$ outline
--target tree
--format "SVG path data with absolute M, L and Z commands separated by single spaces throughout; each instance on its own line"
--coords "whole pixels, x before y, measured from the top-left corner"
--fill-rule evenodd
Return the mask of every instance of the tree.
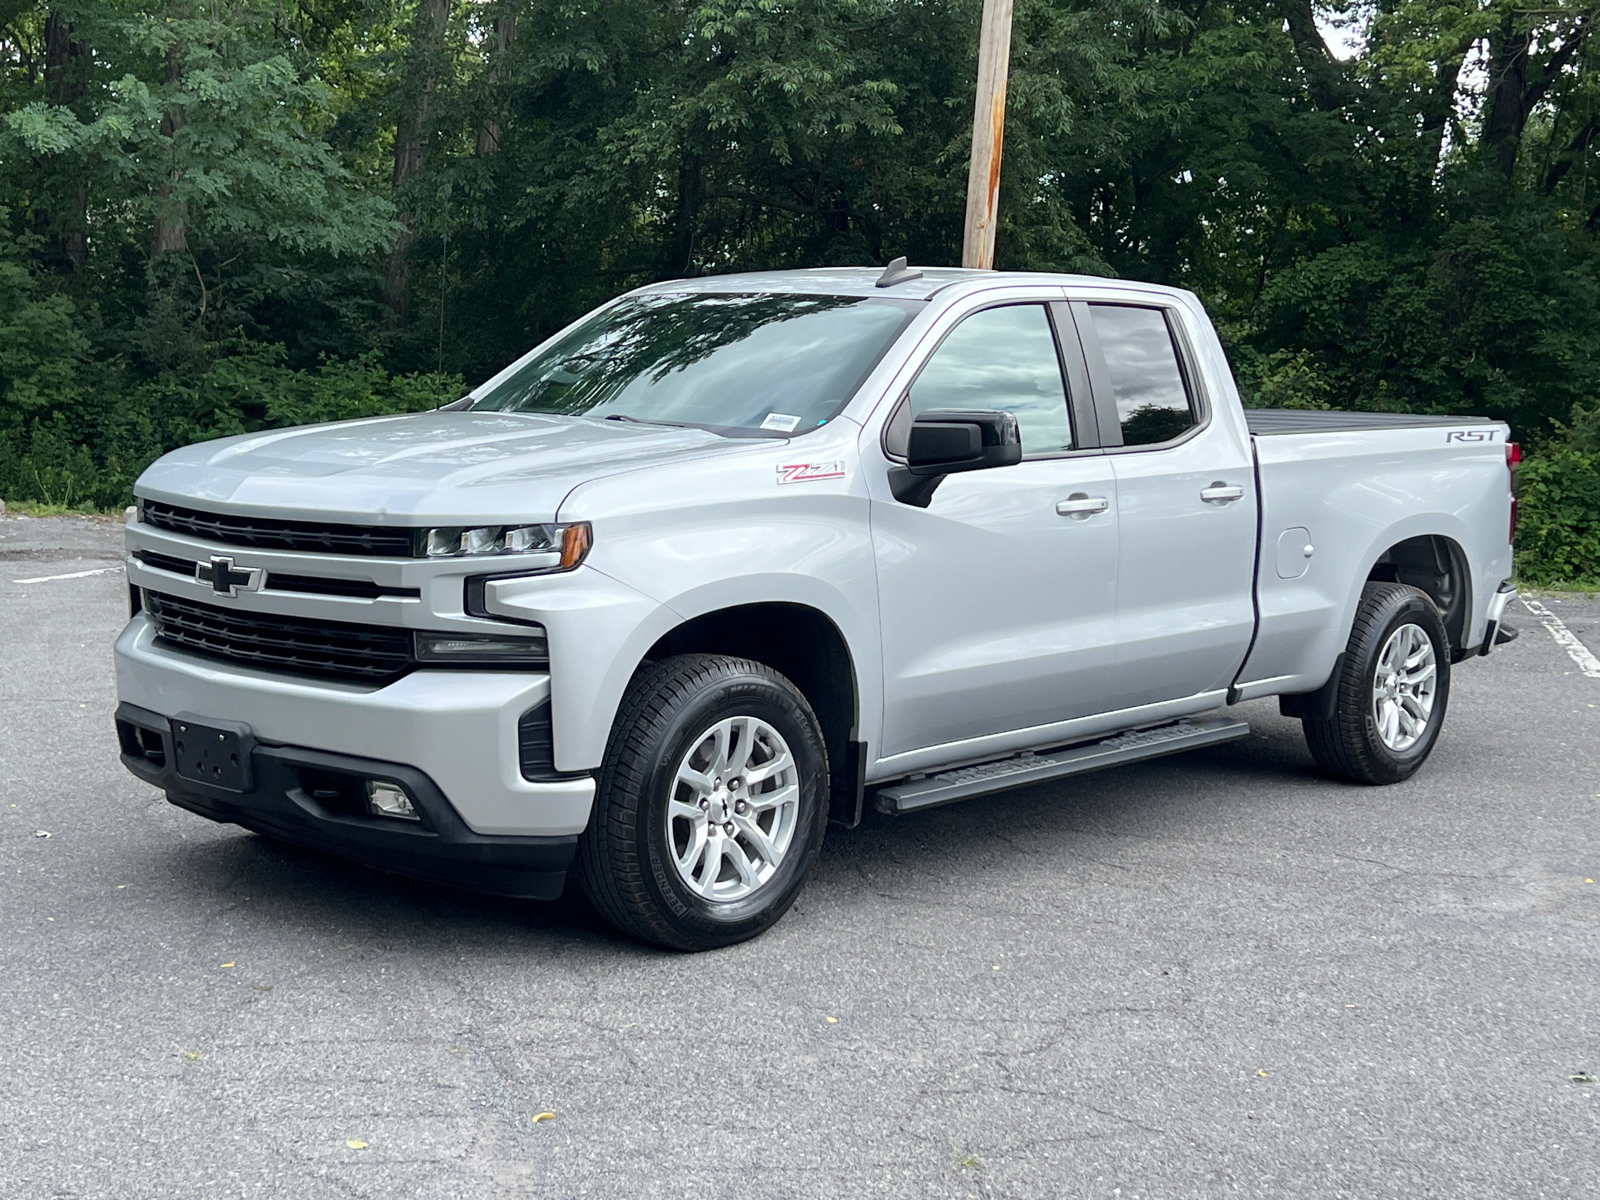
M 0 400 L 0 429 L 72 431 L 115 497 L 142 460 L 182 438 L 381 403 L 412 404 L 423 384 L 347 382 L 416 379 L 443 362 L 447 376 L 478 380 L 599 301 L 655 278 L 830 263 L 959 262 L 981 0 L 306 0 L 54 0 L 0 0 L 0 202 L 7 260 L 26 280 L 29 329 L 65 320 L 78 340 L 27 335 L 32 355 L 60 343 L 61 364 L 8 368 L 47 383 Z M 1519 437 L 1555 447 L 1600 393 L 1600 85 L 1591 4 L 1378 0 L 1369 8 L 1307 0 L 1016 0 L 996 263 L 1002 268 L 1072 270 L 1150 279 L 1196 289 L 1218 319 L 1249 402 L 1482 413 L 1511 419 Z M 1353 57 L 1334 55 L 1324 31 L 1343 20 L 1362 41 Z

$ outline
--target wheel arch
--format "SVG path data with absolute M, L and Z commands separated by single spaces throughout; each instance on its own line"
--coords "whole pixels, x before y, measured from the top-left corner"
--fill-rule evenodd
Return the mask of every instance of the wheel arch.
M 858 667 L 845 634 L 829 614 L 814 606 L 794 601 L 760 601 L 727 606 L 700 613 L 662 634 L 647 650 L 639 666 L 680 654 L 709 653 L 749 659 L 767 665 L 788 679 L 803 694 L 821 723 L 830 766 L 831 817 L 850 826 L 859 821 L 866 746 L 860 739 L 862 699 Z
M 1339 629 L 1340 642 L 1321 685 L 1310 691 L 1279 694 L 1280 711 L 1287 716 L 1325 718 L 1331 709 L 1345 655 L 1367 583 L 1379 581 L 1407 584 L 1426 592 L 1440 611 L 1449 645 L 1451 662 L 1459 662 L 1471 652 L 1464 645 L 1472 630 L 1473 600 L 1470 561 L 1459 540 L 1449 534 L 1408 532 L 1405 537 L 1379 539 L 1382 551 L 1368 551 L 1366 572 L 1356 575 Z
M 1433 533 L 1413 535 L 1395 542 L 1377 556 L 1368 571 L 1364 581 L 1389 581 L 1416 587 L 1428 594 L 1440 611 L 1450 643 L 1453 662 L 1467 655 L 1466 642 L 1471 632 L 1473 604 L 1470 564 L 1464 549 L 1456 539 L 1447 535 Z

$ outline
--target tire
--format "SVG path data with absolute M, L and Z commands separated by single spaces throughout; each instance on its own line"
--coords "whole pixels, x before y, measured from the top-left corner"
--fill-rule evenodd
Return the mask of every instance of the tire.
M 579 841 L 575 869 L 578 884 L 596 911 L 624 933 L 666 947 L 693 952 L 730 945 L 762 934 L 788 910 L 806 882 L 822 845 L 828 813 L 828 760 L 819 722 L 803 695 L 777 671 L 750 660 L 691 653 L 645 666 L 636 675 L 622 701 L 602 768 L 593 813 Z
M 1333 714 L 1330 719 L 1303 718 L 1303 727 L 1308 745 L 1319 767 L 1331 775 L 1366 785 L 1392 784 L 1409 778 L 1427 759 L 1439 735 L 1449 699 L 1450 646 L 1441 616 L 1429 595 L 1414 587 L 1388 582 L 1369 582 L 1364 589 L 1338 680 Z M 1403 665 L 1414 660 L 1418 664 L 1408 672 Z

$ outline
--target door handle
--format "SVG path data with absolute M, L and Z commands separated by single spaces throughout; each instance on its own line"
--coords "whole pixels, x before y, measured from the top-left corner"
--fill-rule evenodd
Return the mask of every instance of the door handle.
M 1060 515 L 1068 516 L 1074 519 L 1083 520 L 1109 509 L 1109 500 L 1104 497 L 1090 497 L 1086 493 L 1078 492 L 1057 503 L 1056 512 Z
M 1204 502 L 1216 504 L 1225 504 L 1241 498 L 1244 494 L 1244 490 L 1241 486 L 1228 485 L 1222 481 L 1215 481 L 1212 485 L 1201 490 L 1200 497 Z

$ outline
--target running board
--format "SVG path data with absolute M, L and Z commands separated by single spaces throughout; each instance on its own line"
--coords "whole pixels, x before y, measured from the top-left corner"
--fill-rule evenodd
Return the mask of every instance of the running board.
M 1244 738 L 1251 731 L 1248 723 L 1229 716 L 1181 720 L 1156 727 L 1130 731 L 1100 740 L 1042 752 L 1026 752 L 1009 758 L 934 773 L 884 787 L 876 792 L 875 806 L 879 812 L 898 815 L 1003 790 L 1117 766 Z

